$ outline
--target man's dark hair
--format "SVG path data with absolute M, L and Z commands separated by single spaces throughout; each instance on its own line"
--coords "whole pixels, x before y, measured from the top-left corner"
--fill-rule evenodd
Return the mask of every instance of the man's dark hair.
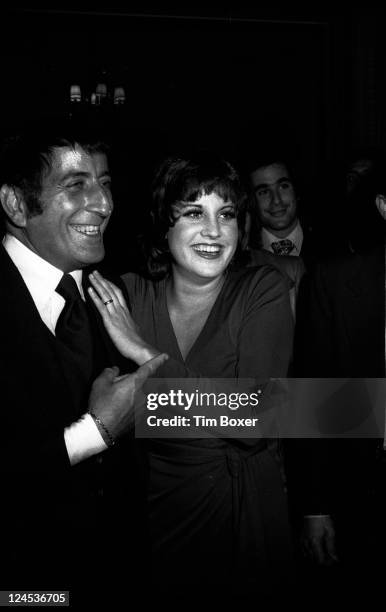
M 90 154 L 98 152 L 108 153 L 109 148 L 106 142 L 99 137 L 93 127 L 87 124 L 81 125 L 79 121 L 75 121 L 69 118 L 59 120 L 49 121 L 44 125 L 26 127 L 17 134 L 4 137 L 0 150 L 0 185 L 7 185 L 21 192 L 31 216 L 37 215 L 42 212 L 40 199 L 43 178 L 50 170 L 55 149 L 63 147 L 75 148 L 77 144 Z
M 172 207 L 181 202 L 194 202 L 202 196 L 215 193 L 226 202 L 231 201 L 235 207 L 239 230 L 239 248 L 242 241 L 245 228 L 246 194 L 238 173 L 230 163 L 212 152 L 205 151 L 181 156 L 169 157 L 161 162 L 158 168 L 153 182 L 152 203 L 150 214 L 151 220 L 149 231 L 145 239 L 145 252 L 147 272 L 152 278 L 162 278 L 170 271 L 171 263 L 171 257 L 166 236 L 170 227 L 174 226 L 178 219 Z
M 287 169 L 289 176 L 295 187 L 297 180 L 295 165 L 285 154 L 284 152 L 278 151 L 268 151 L 253 156 L 249 156 L 245 164 L 245 169 L 248 174 L 250 174 L 260 168 L 266 167 L 275 164 L 281 164 Z
M 367 250 L 375 245 L 383 242 L 385 238 L 385 229 L 386 223 L 381 217 L 375 205 L 375 200 L 378 195 L 382 195 L 386 197 L 386 156 L 379 154 L 377 158 L 367 173 L 363 176 L 354 193 L 345 203 L 346 209 L 345 213 L 348 220 L 348 231 L 350 243 L 352 249 L 359 252 Z

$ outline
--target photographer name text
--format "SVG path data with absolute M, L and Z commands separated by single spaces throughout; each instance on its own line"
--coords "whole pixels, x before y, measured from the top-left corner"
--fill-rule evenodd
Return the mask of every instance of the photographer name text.
M 223 415 L 217 418 L 200 415 L 195 415 L 191 417 L 176 415 L 168 418 L 166 417 L 158 417 L 154 415 L 149 415 L 146 420 L 148 427 L 189 427 L 193 426 L 202 428 L 233 427 L 256 427 L 259 420 L 257 417 L 251 418 L 233 418 Z

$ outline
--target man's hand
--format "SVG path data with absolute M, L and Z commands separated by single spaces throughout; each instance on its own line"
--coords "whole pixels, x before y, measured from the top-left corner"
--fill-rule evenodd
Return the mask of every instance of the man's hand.
M 117 438 L 134 426 L 135 418 L 134 406 L 137 392 L 140 390 L 147 378 L 153 374 L 169 357 L 165 354 L 160 354 L 139 367 L 135 373 L 118 376 L 120 370 L 116 367 L 106 368 L 98 378 L 93 383 L 89 399 L 89 409 L 95 416 L 100 418 L 113 439 Z
M 308 516 L 304 518 L 303 530 L 301 536 L 301 542 L 303 551 L 305 556 L 311 559 L 318 564 L 324 566 L 328 566 L 332 565 L 338 561 L 335 545 L 335 532 L 333 522 L 329 515 L 323 515 L 319 516 Z

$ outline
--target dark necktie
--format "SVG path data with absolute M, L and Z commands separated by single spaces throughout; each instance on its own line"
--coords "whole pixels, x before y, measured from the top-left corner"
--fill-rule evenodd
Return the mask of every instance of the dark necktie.
M 77 285 L 73 277 L 68 274 L 64 274 L 55 291 L 60 294 L 65 300 L 65 305 L 58 319 L 55 330 L 56 338 L 64 345 L 73 367 L 75 367 L 84 380 L 88 382 L 92 372 L 92 339 L 89 320 L 86 306 L 80 295 Z
M 271 247 L 274 253 L 278 254 L 279 255 L 288 255 L 292 252 L 295 247 L 295 245 L 291 240 L 287 239 L 283 239 L 281 240 L 275 241 L 271 243 Z

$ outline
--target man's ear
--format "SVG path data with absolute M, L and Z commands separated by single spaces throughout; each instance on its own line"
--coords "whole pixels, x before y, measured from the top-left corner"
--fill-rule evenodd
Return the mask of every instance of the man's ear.
M 384 220 L 386 220 L 386 196 L 381 194 L 376 195 L 375 204 L 376 206 L 378 211 Z
M 28 211 L 23 197 L 14 188 L 7 185 L 3 185 L 0 190 L 0 198 L 1 204 L 9 220 L 15 225 L 19 227 L 25 227 L 28 219 Z

